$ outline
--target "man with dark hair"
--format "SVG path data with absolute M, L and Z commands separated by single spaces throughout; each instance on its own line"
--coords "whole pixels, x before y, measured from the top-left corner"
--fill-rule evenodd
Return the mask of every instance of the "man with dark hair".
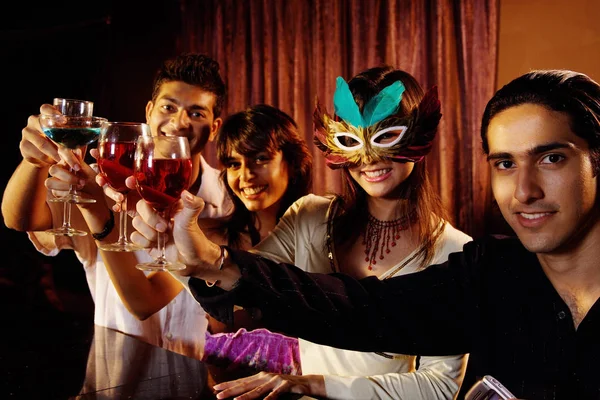
M 466 244 L 462 252 L 450 254 L 448 262 L 430 267 L 421 272 L 383 280 L 372 277 L 357 280 L 342 274 L 313 274 L 245 252 L 222 248 L 208 241 L 193 220 L 204 204 L 202 200 L 183 192 L 184 209 L 175 217 L 173 232 L 180 259 L 185 260 L 193 294 L 210 314 L 227 322 L 233 305 L 260 309 L 261 322 L 270 329 L 336 347 L 367 351 L 386 351 L 422 355 L 470 353 L 462 394 L 480 377 L 491 374 L 520 399 L 599 399 L 600 319 L 600 208 L 598 202 L 598 159 L 600 139 L 600 85 L 585 75 L 562 69 L 527 73 L 501 88 L 488 103 L 482 121 L 481 133 L 491 172 L 492 191 L 503 215 L 517 237 L 485 237 Z M 135 223 L 144 228 L 157 227 L 163 230 L 166 224 L 152 210 L 140 203 Z M 219 386 L 222 398 L 244 392 L 239 382 Z M 142 228 L 131 237 L 142 244 L 154 239 L 154 231 Z M 219 282 L 213 288 L 196 278 Z
M 219 69 L 219 64 L 213 59 L 202 54 L 188 53 L 184 53 L 173 59 L 166 60 L 156 74 L 153 87 L 152 96 L 152 101 L 156 102 L 161 92 L 162 85 L 168 82 L 179 81 L 196 86 L 215 96 L 213 111 L 215 118 L 219 118 L 224 106 L 226 95 L 226 87 L 220 76 Z
M 96 243 L 117 241 L 118 229 L 112 229 L 114 218 L 106 197 L 121 201 L 124 195 L 111 189 L 97 172 L 83 161 L 81 155 L 63 149 L 43 134 L 38 121 L 38 116 L 29 116 L 28 125 L 23 129 L 20 148 L 23 160 L 13 174 L 6 188 L 2 202 L 2 214 L 7 227 L 28 233 L 37 250 L 47 255 L 55 255 L 63 249 L 73 249 L 83 265 L 95 306 L 95 323 L 138 337 L 153 344 L 196 358 L 201 358 L 206 320 L 204 311 L 180 284 L 174 284 L 161 273 L 146 275 L 134 267 L 138 262 L 149 261 L 150 257 L 145 251 L 130 253 L 99 251 Z M 221 218 L 233 212 L 233 205 L 219 177 L 220 171 L 213 168 L 204 160 L 201 153 L 208 141 L 214 137 L 222 122 L 220 116 L 225 100 L 226 90 L 216 61 L 202 54 L 184 54 L 164 62 L 155 75 L 152 98 L 146 105 L 146 119 L 154 135 L 174 135 L 187 137 L 191 147 L 193 170 L 193 181 L 190 190 L 206 199 L 209 204 L 202 217 Z M 93 204 L 80 204 L 74 207 L 71 220 L 73 227 L 88 231 L 88 235 L 80 237 L 56 237 L 43 230 L 62 224 L 63 204 L 46 201 L 55 193 L 68 190 L 69 184 L 75 184 L 86 196 L 98 200 Z M 160 308 L 151 302 L 143 302 L 144 312 L 130 313 L 133 308 L 126 298 L 120 299 L 125 287 L 151 293 L 159 286 L 168 296 L 168 306 Z M 58 113 L 51 105 L 42 105 L 41 113 Z M 130 191 L 130 204 L 134 204 L 136 191 Z M 92 149 L 91 154 L 97 157 L 97 149 Z M 77 173 L 70 172 L 71 166 Z

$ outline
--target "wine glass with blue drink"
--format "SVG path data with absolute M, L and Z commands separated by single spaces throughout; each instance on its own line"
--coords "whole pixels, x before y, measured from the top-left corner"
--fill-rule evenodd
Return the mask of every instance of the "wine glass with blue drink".
M 70 150 L 85 149 L 98 138 L 102 125 L 108 121 L 104 118 L 93 116 L 93 102 L 89 101 L 73 99 L 55 98 L 53 104 L 60 114 L 41 114 L 38 120 L 45 135 L 60 145 Z M 64 208 L 63 225 L 59 228 L 47 230 L 51 234 L 62 236 L 83 236 L 88 232 L 73 228 L 70 221 L 71 211 L 71 204 L 86 203 L 94 203 L 95 200 L 81 196 L 74 185 L 70 185 L 69 191 L 66 195 L 49 199 L 50 202 L 64 202 Z

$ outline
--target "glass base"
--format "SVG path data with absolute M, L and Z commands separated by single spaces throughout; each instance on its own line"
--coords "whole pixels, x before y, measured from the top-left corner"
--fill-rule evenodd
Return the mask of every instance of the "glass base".
M 185 264 L 178 262 L 173 262 L 158 260 L 153 261 L 145 263 L 140 263 L 136 265 L 137 269 L 145 271 L 178 271 L 182 270 L 186 268 Z
M 121 252 L 133 252 L 141 250 L 144 250 L 144 248 L 138 245 L 128 242 L 116 242 L 114 243 L 106 244 L 102 244 L 97 247 L 102 250 L 106 251 Z
M 82 196 L 78 194 L 68 194 L 68 195 L 61 197 L 52 198 L 47 201 L 54 202 L 66 202 L 74 204 L 89 204 L 96 203 L 96 200 L 91 198 L 87 198 Z
M 87 231 L 78 230 L 73 228 L 67 227 L 59 227 L 61 228 L 49 229 L 45 231 L 45 232 L 58 236 L 83 236 L 87 235 Z

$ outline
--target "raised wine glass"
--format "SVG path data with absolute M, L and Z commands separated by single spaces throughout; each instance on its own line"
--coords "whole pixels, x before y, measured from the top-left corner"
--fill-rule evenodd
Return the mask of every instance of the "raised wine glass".
M 97 160 L 100 171 L 112 189 L 123 194 L 125 199 L 120 203 L 119 236 L 117 242 L 98 245 L 100 249 L 107 251 L 114 251 L 125 252 L 141 250 L 144 248 L 129 241 L 127 237 L 127 195 L 130 190 L 125 184 L 126 178 L 134 174 L 134 160 L 137 139 L 142 135 L 151 136 L 149 124 L 137 122 L 106 122 L 101 129 L 98 145 L 99 156 Z
M 192 164 L 189 143 L 186 137 L 170 136 L 140 136 L 137 143 L 135 158 L 135 172 L 136 186 L 140 196 L 164 218 L 169 221 L 171 208 L 179 199 L 182 191 L 189 188 L 192 171 Z M 177 261 L 171 262 L 167 260 L 165 255 L 166 233 L 158 232 L 158 247 L 160 254 L 157 258 L 150 262 L 137 264 L 137 268 L 141 270 L 152 270 L 171 271 L 184 269 L 185 265 Z
M 92 116 L 93 102 L 73 99 L 55 98 L 53 104 L 63 114 L 41 114 L 38 120 L 45 135 L 60 145 L 72 150 L 83 148 L 97 140 L 102 124 L 108 121 L 104 118 Z M 70 185 L 69 192 L 64 196 L 49 199 L 50 202 L 64 202 L 64 209 L 63 224 L 60 228 L 50 229 L 46 231 L 55 235 L 64 236 L 84 236 L 87 232 L 73 228 L 70 221 L 71 213 L 71 203 L 94 203 L 95 199 L 85 198 L 78 193 L 74 185 Z

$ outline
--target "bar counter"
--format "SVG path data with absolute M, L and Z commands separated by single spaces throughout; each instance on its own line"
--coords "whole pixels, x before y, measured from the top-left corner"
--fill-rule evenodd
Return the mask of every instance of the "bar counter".
M 255 371 L 228 371 L 208 364 L 146 343 L 117 331 L 94 325 L 90 318 L 74 318 L 49 309 L 45 312 L 0 307 L 3 322 L 0 331 L 0 399 L 162 399 L 166 400 L 185 399 L 216 399 L 211 387 L 216 383 L 246 375 Z M 309 398 L 296 395 L 286 395 L 284 399 Z

